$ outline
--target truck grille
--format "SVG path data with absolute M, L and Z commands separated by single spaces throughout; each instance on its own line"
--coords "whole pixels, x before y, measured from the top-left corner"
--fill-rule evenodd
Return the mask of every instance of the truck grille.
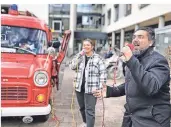
M 28 89 L 24 87 L 2 87 L 1 90 L 1 100 L 27 100 L 28 93 Z

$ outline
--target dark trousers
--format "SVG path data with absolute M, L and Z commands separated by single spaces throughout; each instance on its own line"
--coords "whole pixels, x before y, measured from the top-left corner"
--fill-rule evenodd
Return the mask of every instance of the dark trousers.
M 87 127 L 94 127 L 95 121 L 95 107 L 97 99 L 98 98 L 96 98 L 91 94 L 87 94 L 83 92 L 78 92 L 76 91 L 77 100 L 80 108 L 80 111 L 82 116 L 83 122 L 85 122 L 87 125 Z

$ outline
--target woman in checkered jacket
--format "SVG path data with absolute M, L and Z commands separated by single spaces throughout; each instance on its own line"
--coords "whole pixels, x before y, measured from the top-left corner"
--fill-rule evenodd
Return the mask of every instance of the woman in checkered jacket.
M 83 124 L 79 127 L 94 127 L 95 119 L 95 107 L 97 98 L 94 97 L 92 93 L 94 91 L 100 89 L 102 89 L 103 83 L 106 83 L 107 76 L 106 69 L 103 59 L 100 55 L 96 54 L 94 50 L 95 44 L 92 40 L 88 39 L 87 39 L 83 41 L 83 49 L 80 53 L 76 54 L 72 60 L 70 61 L 69 65 L 71 69 L 76 71 L 76 74 L 74 80 L 74 85 L 78 102 L 80 109 L 81 114 L 83 119 Z

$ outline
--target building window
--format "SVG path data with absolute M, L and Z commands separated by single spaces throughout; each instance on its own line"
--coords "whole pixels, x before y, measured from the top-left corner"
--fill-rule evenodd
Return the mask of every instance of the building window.
M 62 21 L 56 21 L 58 20 L 52 22 L 52 27 L 54 30 L 54 32 L 60 32 L 61 34 L 62 30 Z
M 150 4 L 139 4 L 139 9 L 141 9 L 149 5 Z
M 166 21 L 165 24 L 165 26 L 171 25 L 171 21 Z
M 119 4 L 115 4 L 114 7 L 115 14 L 114 12 L 115 15 L 114 18 L 115 23 L 117 20 L 118 22 L 119 16 Z
M 105 13 L 102 17 L 102 25 L 105 25 Z
M 56 15 L 69 15 L 70 13 L 70 5 L 68 4 L 50 4 L 49 7 L 49 13 L 51 16 Z
M 108 12 L 108 25 L 112 24 L 111 23 L 111 9 L 109 9 Z
M 120 49 L 120 35 L 121 37 L 120 33 L 116 33 L 115 36 L 115 43 L 116 47 Z
M 130 44 L 132 42 L 132 38 L 134 31 L 135 30 L 131 30 L 129 31 L 125 31 L 124 40 L 125 41 L 129 42 Z
M 131 4 L 126 4 L 125 9 L 125 16 L 130 15 L 131 14 L 132 6 Z

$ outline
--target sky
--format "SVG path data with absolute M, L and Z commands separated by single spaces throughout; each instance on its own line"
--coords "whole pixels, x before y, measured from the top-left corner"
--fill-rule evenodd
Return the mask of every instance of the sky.
M 42 20 L 44 20 L 48 25 L 48 4 L 16 4 L 18 5 L 18 9 L 21 11 L 26 11 L 27 10 L 32 13 L 38 17 Z

